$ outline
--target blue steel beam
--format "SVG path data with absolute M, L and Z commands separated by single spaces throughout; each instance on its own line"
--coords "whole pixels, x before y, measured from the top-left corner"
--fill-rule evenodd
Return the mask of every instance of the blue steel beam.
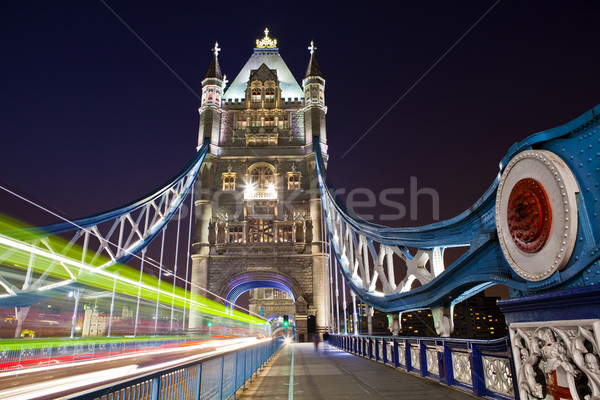
M 480 199 L 466 211 L 451 219 L 419 227 L 391 228 L 367 222 L 353 215 L 335 194 L 334 188 L 329 180 L 320 146 L 314 146 L 322 200 L 331 242 L 345 280 L 363 302 L 385 312 L 393 312 L 438 307 L 456 303 L 494 284 L 502 284 L 509 287 L 513 296 L 571 287 L 600 283 L 600 273 L 598 239 L 600 235 L 598 174 L 600 170 L 600 142 L 598 125 L 600 110 L 599 105 L 565 125 L 534 134 L 512 146 L 499 164 L 500 170 L 496 178 Z M 527 281 L 513 271 L 501 249 L 496 226 L 496 197 L 501 176 L 508 163 L 519 153 L 530 149 L 551 151 L 560 157 L 572 171 L 581 192 L 577 194 L 578 214 L 578 233 L 573 255 L 566 266 L 539 282 Z M 429 271 L 430 279 L 417 289 L 400 290 L 397 285 L 388 283 L 395 278 L 389 275 L 382 277 L 385 267 L 385 250 L 402 256 L 407 263 L 413 262 L 416 271 L 427 277 L 428 273 L 414 259 L 425 253 L 431 261 L 436 248 L 441 255 L 444 248 L 469 245 L 470 250 L 457 260 L 436 273 Z M 408 247 L 418 248 L 418 254 L 410 254 Z M 383 281 L 384 291 L 375 289 L 382 283 L 375 280 Z

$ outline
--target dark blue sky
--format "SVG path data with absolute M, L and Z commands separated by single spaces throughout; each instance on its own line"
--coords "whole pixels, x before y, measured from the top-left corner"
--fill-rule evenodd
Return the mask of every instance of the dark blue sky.
M 300 82 L 307 65 L 309 40 L 315 40 L 319 64 L 326 79 L 327 124 L 330 153 L 329 171 L 335 187 L 367 187 L 377 192 L 387 187 L 408 188 L 411 176 L 417 176 L 419 187 L 432 187 L 440 193 L 442 220 L 458 214 L 477 201 L 498 173 L 498 163 L 512 144 L 535 132 L 566 123 L 600 102 L 600 51 L 600 2 L 507 1 L 417 2 L 362 2 L 359 8 L 338 2 L 185 2 L 105 1 L 191 89 L 199 93 L 215 39 L 221 44 L 220 67 L 232 81 L 247 59 L 266 25 L 279 43 L 281 55 Z M 0 181 L 75 218 L 123 205 L 161 186 L 192 158 L 197 141 L 199 99 L 100 0 L 81 2 L 4 2 L 0 14 L 0 67 L 2 154 L 0 158 Z M 403 99 L 345 158 L 341 156 L 403 95 Z M 407 90 L 469 29 L 473 29 L 406 95 Z M 420 211 L 418 223 L 432 222 L 430 213 Z M 395 225 L 413 225 L 418 222 L 405 219 Z M 11 211 L 5 201 L 0 211 Z

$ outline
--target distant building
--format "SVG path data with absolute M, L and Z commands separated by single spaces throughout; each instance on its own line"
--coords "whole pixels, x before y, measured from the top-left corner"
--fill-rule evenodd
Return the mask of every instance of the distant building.
M 501 338 L 508 334 L 506 323 L 503 315 L 496 303 L 499 297 L 485 297 L 482 293 L 468 299 L 456 305 L 454 309 L 454 333 L 451 337 L 467 338 L 486 339 Z
M 390 335 L 389 324 L 387 314 L 375 309 L 374 310 L 372 320 L 372 330 L 373 335 Z M 356 305 L 357 315 L 357 334 L 368 335 L 368 315 L 367 315 L 369 307 L 365 304 L 357 301 Z M 354 325 L 353 306 L 351 302 L 346 310 L 347 318 L 348 334 L 354 334 Z M 342 314 L 340 314 L 340 324 L 344 323 L 343 322 Z
M 400 328 L 399 335 L 402 336 L 436 337 L 438 336 L 435 330 L 433 318 L 430 310 L 419 310 L 417 311 L 405 312 L 400 315 Z

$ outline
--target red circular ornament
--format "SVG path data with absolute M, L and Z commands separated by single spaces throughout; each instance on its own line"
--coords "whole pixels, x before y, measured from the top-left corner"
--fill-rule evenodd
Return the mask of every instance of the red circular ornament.
M 536 253 L 542 248 L 548 239 L 550 232 L 552 214 L 549 199 L 543 186 L 537 181 L 531 178 L 527 178 L 519 181 L 515 184 L 510 194 L 507 207 L 507 219 L 509 231 L 513 241 L 518 248 L 527 253 Z

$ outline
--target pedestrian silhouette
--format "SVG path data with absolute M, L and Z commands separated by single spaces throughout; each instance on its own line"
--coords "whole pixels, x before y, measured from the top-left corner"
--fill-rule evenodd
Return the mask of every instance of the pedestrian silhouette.
M 314 339 L 313 337 L 314 347 L 314 352 L 318 352 L 318 347 L 320 342 L 320 338 L 319 334 L 315 334 Z

